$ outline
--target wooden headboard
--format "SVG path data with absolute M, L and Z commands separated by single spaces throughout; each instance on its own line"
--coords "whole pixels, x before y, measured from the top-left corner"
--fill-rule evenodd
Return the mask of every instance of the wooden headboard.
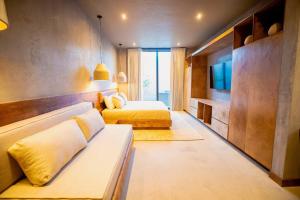
M 100 112 L 106 108 L 104 101 L 104 97 L 107 96 L 109 96 L 117 93 L 119 91 L 116 89 L 109 89 L 111 90 L 107 90 L 99 92 L 98 97 L 99 95 L 99 102 L 100 104 L 98 109 Z
M 94 107 L 101 111 L 103 110 L 103 100 L 104 96 L 118 92 L 116 89 L 110 89 L 110 90 L 90 92 L 73 94 L 60 96 L 42 98 L 38 99 L 29 100 L 13 102 L 6 103 L 0 104 L 0 126 L 2 126 L 15 122 L 33 117 L 62 108 L 68 106 L 87 101 L 92 102 Z

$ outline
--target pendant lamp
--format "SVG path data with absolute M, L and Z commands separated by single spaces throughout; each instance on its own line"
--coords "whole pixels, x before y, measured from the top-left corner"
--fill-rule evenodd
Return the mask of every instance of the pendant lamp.
M 120 83 L 126 83 L 127 81 L 127 77 L 125 73 L 121 71 L 120 71 L 117 76 L 117 82 Z M 119 53 L 118 53 L 120 57 L 121 53 L 121 49 L 123 44 L 121 43 L 119 43 Z M 120 58 L 119 61 L 120 63 Z M 120 67 L 121 69 L 121 66 Z
M 8 20 L 6 11 L 5 4 L 4 0 L 0 0 L 0 31 L 4 30 L 8 28 Z
M 121 83 L 126 83 L 127 81 L 127 77 L 125 73 L 123 72 L 119 72 L 117 78 L 118 82 Z
M 100 36 L 100 41 L 99 39 L 100 45 L 100 64 L 97 64 L 95 69 L 94 72 L 94 80 L 109 80 L 110 78 L 110 73 L 109 71 L 103 62 L 102 51 L 102 46 L 101 29 L 101 21 L 102 17 L 101 15 L 97 15 L 98 20 L 99 18 Z

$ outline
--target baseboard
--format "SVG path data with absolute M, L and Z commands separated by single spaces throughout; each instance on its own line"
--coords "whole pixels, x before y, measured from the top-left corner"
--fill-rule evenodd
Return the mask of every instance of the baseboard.
M 298 179 L 283 179 L 278 176 L 272 172 L 270 172 L 269 175 L 270 178 L 278 184 L 283 187 L 299 186 L 300 186 L 300 178 Z

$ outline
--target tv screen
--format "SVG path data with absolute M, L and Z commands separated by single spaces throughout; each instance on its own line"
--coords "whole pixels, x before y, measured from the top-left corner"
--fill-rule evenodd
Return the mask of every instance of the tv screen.
M 219 90 L 230 90 L 231 88 L 231 81 L 232 65 L 232 61 L 230 60 L 225 62 L 216 64 L 210 67 L 210 82 L 211 88 Z
M 213 87 L 214 89 L 223 90 L 225 88 L 224 71 L 224 64 L 222 63 L 217 64 L 213 65 L 212 72 L 213 70 Z
M 225 70 L 224 68 L 225 78 L 225 88 L 223 89 L 227 90 L 231 90 L 231 86 L 232 72 L 232 61 L 230 60 L 226 62 L 224 62 L 224 66 Z

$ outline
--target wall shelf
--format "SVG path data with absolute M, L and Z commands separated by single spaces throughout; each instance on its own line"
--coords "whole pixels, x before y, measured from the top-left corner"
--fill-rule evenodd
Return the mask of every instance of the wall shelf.
M 244 46 L 244 42 L 247 36 L 253 35 L 253 16 L 250 16 L 242 21 L 237 25 L 234 28 L 234 43 L 233 45 L 234 49 L 239 47 Z
M 263 38 L 268 37 L 268 31 L 271 26 L 275 23 L 280 23 L 283 29 L 284 23 L 284 14 L 285 2 L 282 0 L 275 0 L 260 10 L 254 13 L 234 26 L 234 49 L 244 46 L 244 42 L 247 36 L 253 35 L 253 42 L 254 42 Z

